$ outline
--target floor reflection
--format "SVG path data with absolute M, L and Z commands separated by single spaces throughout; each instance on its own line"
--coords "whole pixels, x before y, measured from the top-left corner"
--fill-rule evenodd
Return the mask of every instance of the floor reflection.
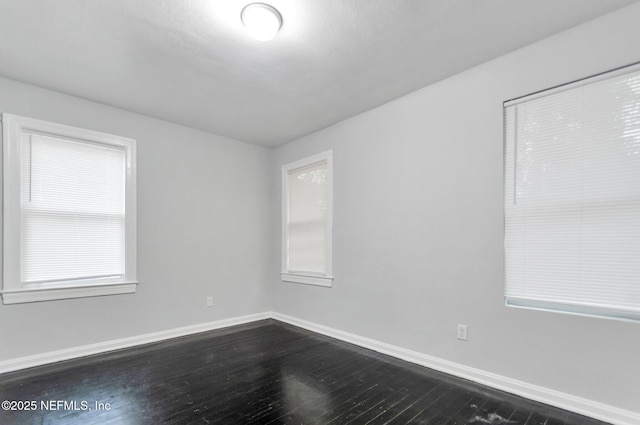
M 284 408 L 300 423 L 309 423 L 326 422 L 328 412 L 332 410 L 331 400 L 326 389 L 322 384 L 303 373 L 289 368 L 284 368 L 281 372 L 281 381 L 284 397 Z

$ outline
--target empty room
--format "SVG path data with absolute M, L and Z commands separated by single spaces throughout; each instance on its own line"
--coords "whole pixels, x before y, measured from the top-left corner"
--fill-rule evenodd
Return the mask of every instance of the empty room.
M 0 315 L 0 424 L 389 424 L 640 425 L 640 1 L 629 0 L 153 0 L 0 0 L 0 112 L 2 120 L 2 277 Z

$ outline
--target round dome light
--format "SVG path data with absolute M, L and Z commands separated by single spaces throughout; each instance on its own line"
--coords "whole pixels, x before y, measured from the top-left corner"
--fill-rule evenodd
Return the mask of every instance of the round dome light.
M 244 7 L 241 13 L 241 19 L 244 26 L 251 35 L 256 39 L 262 41 L 268 41 L 275 37 L 282 25 L 282 17 L 278 11 L 270 5 L 262 3 L 253 3 Z

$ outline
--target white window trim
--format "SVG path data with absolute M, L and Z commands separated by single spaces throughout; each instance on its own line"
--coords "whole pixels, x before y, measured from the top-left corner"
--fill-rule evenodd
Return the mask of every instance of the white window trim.
M 10 114 L 2 113 L 3 133 L 3 218 L 2 225 L 3 237 L 2 252 L 3 266 L 2 299 L 4 304 L 11 304 L 118 294 L 135 293 L 137 285 L 136 246 L 136 141 L 132 139 L 55 123 Z M 20 172 L 21 156 L 20 141 L 24 132 L 32 132 L 105 145 L 124 147 L 126 154 L 125 204 L 125 279 L 110 283 L 70 284 L 49 288 L 25 288 L 20 283 L 20 227 L 21 213 L 20 190 Z
M 281 277 L 282 281 L 327 287 L 332 287 L 333 283 L 332 252 L 333 206 L 333 166 L 332 162 L 333 154 L 332 149 L 282 166 L 282 266 Z M 288 174 L 293 171 L 313 165 L 322 162 L 326 162 L 327 166 L 327 207 L 326 240 L 327 269 L 326 274 L 312 274 L 300 272 L 296 272 L 288 270 L 288 224 L 289 219 L 288 215 L 289 207 L 288 184 Z

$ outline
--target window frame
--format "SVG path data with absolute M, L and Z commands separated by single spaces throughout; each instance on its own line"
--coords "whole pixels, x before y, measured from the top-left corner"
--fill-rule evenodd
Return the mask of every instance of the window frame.
M 281 174 L 282 186 L 282 252 L 281 277 L 282 281 L 297 283 L 327 287 L 332 287 L 334 278 L 333 273 L 332 248 L 333 210 L 333 151 L 329 150 L 306 158 L 283 165 Z M 327 265 L 325 274 L 307 273 L 289 270 L 288 265 L 289 251 L 288 246 L 289 236 L 288 232 L 289 212 L 289 187 L 288 178 L 289 174 L 303 168 L 326 162 L 327 168 L 327 216 L 325 229 L 326 253 Z
M 2 298 L 4 304 L 12 304 L 97 296 L 136 293 L 137 284 L 136 181 L 136 140 L 95 131 L 11 114 L 2 113 L 3 131 L 3 212 L 2 229 L 3 233 L 2 250 L 3 267 Z M 35 287 L 27 288 L 22 284 L 20 276 L 21 182 L 21 141 L 23 136 L 30 133 L 35 133 L 46 136 L 100 145 L 113 146 L 125 149 L 125 273 L 123 278 L 107 282 L 87 283 L 80 284 L 76 281 L 61 281 L 57 286 Z

